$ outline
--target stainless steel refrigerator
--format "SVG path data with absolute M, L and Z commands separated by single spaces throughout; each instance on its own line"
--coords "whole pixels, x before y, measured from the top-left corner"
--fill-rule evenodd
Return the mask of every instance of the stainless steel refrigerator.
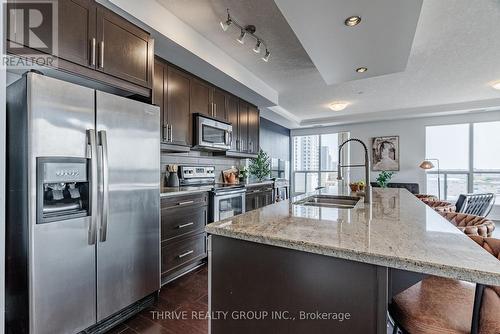
M 158 107 L 29 72 L 7 88 L 7 197 L 6 321 L 7 332 L 40 334 L 75 333 L 90 328 L 89 332 L 99 332 L 120 319 L 136 311 L 153 298 L 160 285 L 160 220 L 159 213 L 160 119 Z

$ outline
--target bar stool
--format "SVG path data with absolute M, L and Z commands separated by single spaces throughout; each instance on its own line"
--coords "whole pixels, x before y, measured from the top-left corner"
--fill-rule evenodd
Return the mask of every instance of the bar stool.
M 438 201 L 433 200 L 429 201 L 430 200 L 423 200 L 424 203 L 431 207 L 436 211 L 441 213 L 450 212 L 454 212 L 456 208 L 454 204 L 450 203 L 451 202 L 436 200 Z
M 441 277 L 429 276 L 395 296 L 389 306 L 389 312 L 395 323 L 393 334 L 400 329 L 405 333 L 417 334 L 452 333 L 493 334 L 500 333 L 500 287 L 494 286 L 486 286 Z M 472 236 L 471 238 L 500 260 L 500 239 L 484 238 L 477 236 Z
M 433 195 L 423 194 L 417 194 L 415 195 L 418 199 L 428 201 L 438 201 L 438 199 L 437 197 Z
M 440 212 L 441 215 L 467 235 L 471 236 L 474 235 L 478 235 L 484 237 L 491 237 L 494 230 L 495 226 L 494 222 L 484 217 L 469 214 L 453 212 Z

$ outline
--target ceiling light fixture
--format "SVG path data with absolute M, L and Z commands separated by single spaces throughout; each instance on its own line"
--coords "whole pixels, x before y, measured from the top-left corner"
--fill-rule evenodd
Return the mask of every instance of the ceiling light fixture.
M 266 50 L 265 54 L 262 58 L 263 61 L 268 62 L 269 60 L 270 55 L 270 51 L 266 49 Z
M 220 21 L 220 24 L 223 31 L 227 31 L 231 25 L 232 25 L 240 29 L 240 34 L 237 40 L 240 44 L 244 44 L 246 36 L 253 37 L 256 41 L 255 47 L 252 49 L 256 53 L 260 53 L 261 49 L 265 49 L 266 51 L 265 55 L 261 59 L 266 62 L 268 62 L 270 56 L 270 52 L 268 47 L 264 40 L 259 36 L 255 34 L 257 28 L 253 25 L 248 25 L 244 26 L 235 21 L 230 15 L 228 8 L 227 11 L 227 19 L 224 21 Z
M 356 72 L 361 73 L 363 73 L 367 71 L 368 69 L 365 67 L 360 67 L 356 69 Z
M 254 52 L 259 53 L 260 53 L 261 43 L 261 41 L 259 40 L 257 40 L 257 43 L 253 49 Z
M 493 89 L 500 90 L 500 81 L 499 81 L 492 83 L 491 86 Z
M 330 109 L 334 111 L 341 111 L 345 109 L 349 104 L 348 102 L 337 101 L 332 103 L 329 106 Z
M 358 25 L 361 21 L 361 17 L 359 16 L 349 16 L 344 22 L 345 25 L 349 27 L 352 27 Z
M 241 31 L 240 35 L 237 39 L 238 42 L 242 44 L 244 44 L 244 39 L 246 35 L 246 31 L 242 30 Z

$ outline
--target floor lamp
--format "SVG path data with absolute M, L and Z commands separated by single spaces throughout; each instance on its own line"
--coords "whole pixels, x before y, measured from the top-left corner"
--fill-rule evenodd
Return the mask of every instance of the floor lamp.
M 437 166 L 438 184 L 438 198 L 441 199 L 440 194 L 440 172 L 439 159 L 436 159 L 426 158 L 420 165 L 419 167 L 425 170 L 433 169 L 435 167 L 432 161 L 436 161 L 437 162 Z

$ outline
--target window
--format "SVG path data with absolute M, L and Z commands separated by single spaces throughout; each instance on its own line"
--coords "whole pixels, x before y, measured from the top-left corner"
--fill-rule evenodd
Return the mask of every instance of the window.
M 297 194 L 314 191 L 317 187 L 331 186 L 336 184 L 339 137 L 342 134 L 330 134 L 299 136 L 293 137 L 293 179 L 294 193 Z
M 456 201 L 461 193 L 480 193 L 491 192 L 500 197 L 500 155 L 494 152 L 500 152 L 500 122 L 477 123 L 437 126 L 430 126 L 426 128 L 426 158 L 439 158 L 441 172 L 440 174 L 441 198 L 451 201 Z M 438 180 L 437 169 L 433 169 L 427 173 L 427 193 L 438 195 Z

